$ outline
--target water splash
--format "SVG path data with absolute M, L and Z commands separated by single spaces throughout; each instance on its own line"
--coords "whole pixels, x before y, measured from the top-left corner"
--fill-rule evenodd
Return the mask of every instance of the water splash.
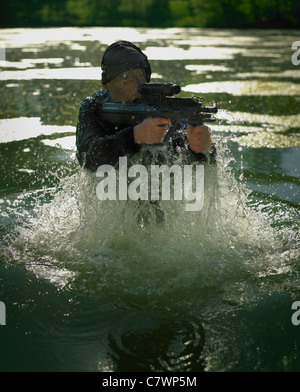
M 81 170 L 77 173 L 62 180 L 60 186 L 49 197 L 49 189 L 38 195 L 41 203 L 37 203 L 23 224 L 18 225 L 14 233 L 13 242 L 9 247 L 11 254 L 10 260 L 14 263 L 18 260 L 37 276 L 50 281 L 61 289 L 97 292 L 104 290 L 131 294 L 164 296 L 182 290 L 224 289 L 229 292 L 232 282 L 255 279 L 272 274 L 288 273 L 290 265 L 282 260 L 281 255 L 286 248 L 271 224 L 272 217 L 255 210 L 249 204 L 249 192 L 242 184 L 237 182 L 231 170 L 232 159 L 225 145 L 219 144 L 218 165 L 205 168 L 205 199 L 204 208 L 197 212 L 186 211 L 182 204 L 185 201 L 160 201 L 159 208 L 164 212 L 164 222 L 157 225 L 157 208 L 148 203 L 140 204 L 134 201 L 99 201 L 96 196 L 96 187 L 99 180 L 94 175 Z M 147 225 L 139 218 L 147 213 Z M 48 198 L 48 203 L 42 203 Z

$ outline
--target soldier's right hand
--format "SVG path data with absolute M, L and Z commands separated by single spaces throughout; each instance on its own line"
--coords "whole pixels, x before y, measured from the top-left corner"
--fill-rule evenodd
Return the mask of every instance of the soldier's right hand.
M 163 140 L 165 135 L 169 128 L 171 124 L 171 120 L 162 118 L 146 118 L 143 122 L 139 124 L 134 127 L 134 139 L 137 144 L 150 144 L 161 143 Z

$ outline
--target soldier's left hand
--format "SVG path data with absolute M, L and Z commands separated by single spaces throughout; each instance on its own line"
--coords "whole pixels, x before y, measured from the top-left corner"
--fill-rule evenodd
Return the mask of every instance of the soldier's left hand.
M 205 125 L 201 125 L 194 127 L 189 125 L 187 129 L 187 136 L 190 148 L 191 148 L 193 152 L 198 153 L 203 153 L 208 152 L 211 147 L 212 143 L 211 134 L 210 128 Z

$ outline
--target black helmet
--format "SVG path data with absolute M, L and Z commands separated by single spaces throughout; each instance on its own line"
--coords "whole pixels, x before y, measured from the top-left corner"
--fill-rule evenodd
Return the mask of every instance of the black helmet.
M 117 41 L 109 46 L 105 51 L 102 60 L 101 64 L 102 74 L 102 85 L 110 81 L 120 74 L 129 70 L 140 68 L 145 69 L 146 77 L 147 82 L 150 82 L 151 72 L 151 68 L 146 55 L 141 51 L 139 47 L 128 41 Z

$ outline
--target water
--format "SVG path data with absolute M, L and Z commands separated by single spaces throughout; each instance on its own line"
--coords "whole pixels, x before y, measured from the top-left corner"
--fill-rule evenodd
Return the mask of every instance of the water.
M 299 204 L 300 188 L 299 171 L 300 67 L 292 64 L 292 43 L 300 37 L 297 31 L 261 31 L 174 29 L 67 28 L 63 29 L 1 29 L 1 39 L 6 50 L 6 62 L 2 63 L 0 109 L 1 192 L 0 300 L 6 304 L 6 325 L 0 329 L 1 352 L 0 369 L 14 371 L 300 371 L 299 345 L 300 327 L 292 324 L 292 303 L 300 300 L 299 283 Z M 139 44 L 151 61 L 154 81 L 170 81 L 182 85 L 182 96 L 202 95 L 206 104 L 216 102 L 220 109 L 217 123 L 211 127 L 218 150 L 218 168 L 205 168 L 205 205 L 200 212 L 186 212 L 183 202 L 162 202 L 165 220 L 164 225 L 156 225 L 154 210 L 146 226 L 138 218 L 144 206 L 137 207 L 135 202 L 100 202 L 94 193 L 99 180 L 80 171 L 74 156 L 75 128 L 80 101 L 101 87 L 99 63 L 105 47 L 115 40 L 124 38 Z

